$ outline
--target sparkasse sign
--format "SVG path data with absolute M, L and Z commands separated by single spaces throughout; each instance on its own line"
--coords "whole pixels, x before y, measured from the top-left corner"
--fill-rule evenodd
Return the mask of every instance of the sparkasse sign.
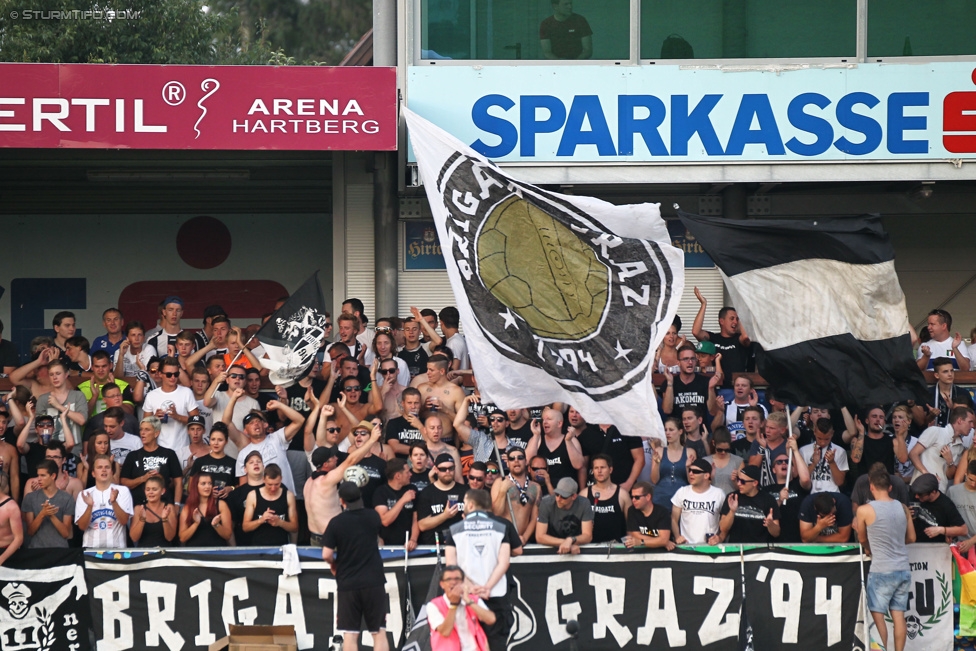
M 29 148 L 104 148 L 249 150 L 395 150 L 397 145 L 396 69 L 372 67 L 186 66 L 70 64 L 0 64 L 0 147 Z

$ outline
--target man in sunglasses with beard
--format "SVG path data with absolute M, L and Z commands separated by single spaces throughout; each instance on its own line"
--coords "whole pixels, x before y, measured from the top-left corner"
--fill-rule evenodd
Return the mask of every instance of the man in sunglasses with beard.
M 534 532 L 538 514 L 538 508 L 541 497 L 541 489 L 538 483 L 530 479 L 525 451 L 521 448 L 514 445 L 507 449 L 507 462 L 509 473 L 503 477 L 499 477 L 491 488 L 492 510 L 495 515 L 510 521 L 516 528 L 523 544 L 527 544 Z

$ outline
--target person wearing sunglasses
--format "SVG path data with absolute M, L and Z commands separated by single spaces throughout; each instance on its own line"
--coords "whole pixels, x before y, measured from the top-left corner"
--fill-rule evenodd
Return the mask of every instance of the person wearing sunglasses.
M 627 534 L 623 539 L 624 544 L 629 548 L 664 548 L 670 551 L 676 547 L 672 540 L 671 523 L 671 511 L 662 506 L 653 502 L 653 486 L 647 481 L 637 481 L 630 491 L 630 498 L 632 505 L 627 514 Z
M 527 544 L 534 533 L 538 512 L 538 505 L 542 495 L 541 487 L 536 481 L 532 481 L 528 472 L 527 458 L 524 450 L 514 445 L 508 448 L 506 455 L 508 462 L 508 474 L 503 477 L 497 475 L 491 487 L 492 509 L 495 515 L 510 521 L 515 527 L 523 544 Z M 493 476 L 486 472 L 486 479 Z
M 159 441 L 159 446 L 173 450 L 188 446 L 187 424 L 189 417 L 200 415 L 192 389 L 179 385 L 179 380 L 181 368 L 178 359 L 171 357 L 165 357 L 160 361 L 161 385 L 147 394 L 143 406 L 143 412 L 148 415 L 154 415 L 162 425 Z
M 485 463 L 494 456 L 496 446 L 499 451 L 507 450 L 510 444 L 505 426 L 507 418 L 496 414 L 502 410 L 496 410 L 488 418 L 489 427 L 487 432 L 469 422 L 469 414 L 472 407 L 480 402 L 480 398 L 476 395 L 471 395 L 464 398 L 454 419 L 453 426 L 461 443 L 469 445 L 473 450 L 473 461 Z
M 715 545 L 721 542 L 720 528 L 720 512 L 726 495 L 721 489 L 711 485 L 712 468 L 710 463 L 703 459 L 697 459 L 689 463 L 687 473 L 691 484 L 678 489 L 672 499 L 672 532 L 676 544 L 686 544 L 697 545 L 704 544 Z
M 761 473 L 757 466 L 747 466 L 737 473 L 736 483 L 739 489 L 727 496 L 721 510 L 720 530 L 723 541 L 730 544 L 748 543 L 769 544 L 780 536 L 779 506 L 775 498 L 759 488 Z
M 679 348 L 677 357 L 679 370 L 678 374 L 673 374 L 667 369 L 663 369 L 666 380 L 662 395 L 662 409 L 666 415 L 679 415 L 682 408 L 689 406 L 699 406 L 706 409 L 710 412 L 716 412 L 716 387 L 720 384 L 721 375 L 714 375 L 710 378 L 696 372 L 697 358 L 694 347 L 689 344 L 685 344 Z
M 803 463 L 798 451 L 797 439 L 793 438 L 787 441 L 787 450 L 774 457 L 774 469 L 775 483 L 761 489 L 774 497 L 780 505 L 780 519 L 781 531 L 778 543 L 801 543 L 799 515 L 801 505 L 809 494 L 812 483 L 807 465 Z M 791 476 L 787 480 L 790 454 L 793 459 Z M 905 492 L 907 502 L 907 485 Z
M 374 359 L 370 367 L 370 384 L 375 389 L 369 392 L 371 407 L 387 421 L 399 415 L 399 404 L 401 396 L 409 381 L 409 374 L 405 370 L 401 370 L 395 358 Z M 389 336 L 383 333 L 378 333 L 374 343 L 387 340 Z
M 445 531 L 463 518 L 463 498 L 468 489 L 464 484 L 454 481 L 458 462 L 451 454 L 441 453 L 434 458 L 435 480 L 418 495 L 416 512 L 417 522 L 420 530 L 418 545 L 435 545 L 435 534 L 440 533 L 441 542 L 445 541 Z
M 737 471 L 743 467 L 745 461 L 740 457 L 732 454 L 731 437 L 726 427 L 717 427 L 712 435 L 711 440 L 715 454 L 704 457 L 713 466 L 713 485 L 719 487 L 727 494 L 734 492 L 737 488 L 734 478 Z
M 359 422 L 368 420 L 379 412 L 373 404 L 364 404 L 360 400 L 365 388 L 358 377 L 344 377 L 341 382 L 341 392 L 333 406 L 335 408 L 336 420 L 344 436 L 350 436 L 354 425 Z M 332 380 L 331 378 L 323 395 L 328 395 Z
M 204 405 L 218 414 L 222 414 L 231 400 L 231 397 L 238 388 L 243 389 L 245 384 L 246 370 L 244 366 L 236 364 L 218 377 L 221 383 L 225 383 L 227 388 L 223 391 L 218 391 L 214 394 L 208 393 L 204 399 Z M 239 429 L 243 429 L 243 419 L 247 414 L 261 409 L 259 402 L 245 393 L 236 400 L 233 413 L 233 424 Z M 235 445 L 231 452 L 232 456 L 238 451 Z

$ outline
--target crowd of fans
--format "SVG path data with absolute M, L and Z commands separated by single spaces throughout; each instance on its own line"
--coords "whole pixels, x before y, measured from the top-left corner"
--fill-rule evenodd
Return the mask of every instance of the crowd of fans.
M 910 506 L 919 541 L 957 542 L 964 551 L 976 544 L 976 452 L 973 448 L 974 406 L 970 392 L 954 384 L 955 369 L 969 369 L 969 351 L 944 310 L 933 310 L 918 346 L 918 366 L 935 372 L 930 400 L 886 405 L 854 405 L 836 412 L 815 406 L 789 406 L 776 398 L 774 386 L 758 392 L 745 373 L 753 370 L 754 350 L 732 307 L 719 310 L 717 333 L 703 329 L 707 302 L 695 290 L 702 306 L 687 338 L 676 318 L 654 360 L 659 389 L 657 405 L 634 404 L 634 409 L 660 409 L 665 431 L 625 438 L 612 424 L 587 423 L 573 405 L 558 404 L 503 410 L 479 393 L 455 307 L 439 311 L 411 309 L 411 317 L 367 320 L 361 300 L 346 300 L 306 376 L 289 387 L 275 387 L 267 380 L 255 323 L 241 329 L 218 305 L 207 307 L 200 330 L 185 329 L 182 300 L 170 296 L 159 305 L 159 322 L 149 328 L 111 308 L 102 315 L 105 332 L 92 341 L 75 334 L 75 315 L 62 311 L 53 318 L 53 336 L 33 339 L 28 364 L 19 364 L 9 342 L 0 342 L 0 361 L 13 386 L 0 405 L 0 564 L 21 547 L 277 546 L 291 542 L 321 546 L 329 521 L 341 512 L 339 488 L 344 479 L 360 484 L 363 503 L 380 515 L 383 545 L 430 545 L 462 519 L 468 489 L 486 490 L 492 515 L 511 522 L 522 544 L 537 543 L 570 555 L 589 543 L 622 543 L 631 548 L 672 548 L 677 544 L 851 542 L 857 507 L 869 501 L 868 472 L 889 473 L 892 497 Z

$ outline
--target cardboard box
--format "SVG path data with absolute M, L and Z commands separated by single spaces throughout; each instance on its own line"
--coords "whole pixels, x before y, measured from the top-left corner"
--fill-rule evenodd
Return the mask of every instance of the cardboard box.
M 209 651 L 282 651 L 297 651 L 297 639 L 294 625 L 280 626 L 241 626 L 231 625 L 229 635 L 209 645 Z

